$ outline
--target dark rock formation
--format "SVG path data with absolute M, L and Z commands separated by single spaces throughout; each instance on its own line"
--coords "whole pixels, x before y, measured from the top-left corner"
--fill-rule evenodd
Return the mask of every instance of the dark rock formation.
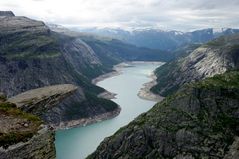
M 13 12 L 11 11 L 0 11 L 0 16 L 11 16 L 9 17 L 15 16 Z
M 186 86 L 174 95 L 166 98 L 161 102 L 157 104 L 149 111 L 141 115 L 128 125 L 122 128 L 112 136 L 105 139 L 93 154 L 88 157 L 90 159 L 106 159 L 121 158 L 128 159 L 133 158 L 137 159 L 141 158 L 145 158 L 149 159 L 154 158 L 167 158 L 188 159 L 207 158 L 220 159 L 237 158 L 238 150 L 239 120 L 239 72 L 235 71 L 204 80 L 204 81 Z

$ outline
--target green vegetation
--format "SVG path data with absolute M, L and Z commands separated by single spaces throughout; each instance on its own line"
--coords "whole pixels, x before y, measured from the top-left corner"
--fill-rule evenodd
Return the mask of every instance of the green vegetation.
M 6 96 L 0 93 L 0 103 L 2 100 L 2 102 L 6 101 Z
M 216 39 L 211 41 L 204 45 L 206 48 L 207 46 L 214 47 L 220 47 L 224 45 L 225 45 L 225 40 L 224 36 L 222 36 Z
M 239 88 L 239 71 L 231 71 L 227 72 L 222 75 L 215 75 L 214 77 L 208 78 L 202 81 L 195 84 L 195 87 L 204 88 L 212 89 L 213 88 L 223 88 L 232 89 Z
M 8 146 L 21 142 L 25 142 L 26 141 L 30 138 L 35 134 L 35 132 L 29 131 L 27 132 L 15 132 L 5 133 L 5 134 L 0 132 L 0 146 L 3 146 L 4 148 L 8 148 Z
M 92 84 L 90 80 L 91 79 L 87 77 L 80 74 L 76 71 L 75 70 L 71 63 L 65 63 L 65 67 L 68 72 L 69 73 L 71 74 L 74 79 L 75 79 L 77 84 L 81 86 L 84 90 L 89 91 L 95 94 L 96 95 L 103 92 L 105 90 L 102 88 Z M 96 75 L 91 75 L 94 76 L 98 76 Z M 88 69 L 84 70 L 87 71 L 87 70 Z
M 108 112 L 116 110 L 118 107 L 119 106 L 115 103 L 109 100 L 101 98 L 99 98 L 93 94 L 89 92 L 87 92 L 85 93 L 86 97 L 87 100 L 85 102 L 89 103 L 91 105 L 97 104 L 96 103 L 100 105 Z
M 42 123 L 41 119 L 38 117 L 31 114 L 26 113 L 17 108 L 15 104 L 7 102 L 1 102 L 0 105 L 0 117 L 2 121 L 7 120 L 7 126 L 1 125 L 0 132 L 0 146 L 2 146 L 6 148 L 10 145 L 23 141 L 23 142 L 28 140 L 30 138 L 35 134 L 36 134 L 39 129 L 39 127 Z M 27 126 L 28 127 L 24 126 L 24 123 L 28 123 Z M 15 129 L 11 128 L 7 128 L 10 126 L 11 127 L 16 127 Z M 18 124 L 22 124 L 19 128 Z M 16 120 L 18 121 L 16 124 Z
M 69 119 L 78 119 L 80 115 L 81 118 L 88 117 L 95 115 L 106 112 L 111 112 L 117 109 L 118 107 L 119 106 L 115 103 L 109 100 L 104 99 L 102 98 L 98 98 L 97 95 L 94 94 L 88 91 L 86 91 L 85 94 L 86 99 L 83 101 L 79 103 L 74 103 L 71 107 L 71 108 L 67 110 L 65 114 L 66 114 L 68 120 Z M 97 111 L 93 112 L 87 111 L 85 111 L 84 107 L 96 107 Z
M 38 32 L 24 31 L 26 32 L 12 33 L 7 33 L 9 32 L 4 33 L 0 33 L 0 38 L 2 39 L 0 42 L 1 46 L 4 46 L 0 48 L 1 55 L 6 57 L 9 59 L 19 59 L 40 58 L 49 58 L 56 57 L 60 55 L 59 40 L 56 35 L 50 32 Z

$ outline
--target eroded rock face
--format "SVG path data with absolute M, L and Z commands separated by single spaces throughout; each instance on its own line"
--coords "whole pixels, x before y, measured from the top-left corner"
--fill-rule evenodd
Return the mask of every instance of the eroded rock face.
M 157 104 L 149 111 L 141 115 L 128 125 L 122 128 L 112 136 L 104 140 L 93 154 L 88 157 L 90 159 L 95 158 L 93 159 L 133 158 L 137 159 L 142 158 L 150 159 L 155 158 L 163 158 L 188 159 L 207 158 L 220 159 L 231 157 L 238 153 L 238 140 L 237 136 L 239 132 L 238 126 L 239 120 L 239 86 L 238 82 L 239 74 L 237 73 L 236 77 L 231 80 L 231 75 L 220 78 L 223 76 L 217 76 L 214 80 L 210 80 L 184 88 L 174 95 L 166 98 L 161 102 Z
M 54 142 L 54 133 L 45 126 L 43 128 L 39 130 L 37 134 L 32 137 L 31 139 L 26 142 L 21 142 L 17 144 L 9 146 L 6 150 L 2 147 L 0 147 L 0 159 L 21 159 L 25 158 L 44 159 L 55 159 L 56 157 Z
M 40 116 L 57 104 L 63 99 L 69 96 L 75 92 L 79 88 L 75 86 L 70 84 L 64 84 L 62 85 L 57 85 L 44 87 L 27 91 L 17 95 L 8 99 L 9 102 L 16 104 L 18 108 L 26 112 L 34 114 Z
M 176 91 L 183 85 L 186 83 L 197 81 L 204 79 L 208 77 L 211 77 L 217 74 L 221 74 L 229 70 L 238 69 L 239 67 L 239 34 L 234 35 L 221 37 L 202 46 L 198 48 L 186 57 L 177 60 L 166 64 L 156 70 L 157 80 L 158 84 L 151 90 L 154 92 L 166 96 Z

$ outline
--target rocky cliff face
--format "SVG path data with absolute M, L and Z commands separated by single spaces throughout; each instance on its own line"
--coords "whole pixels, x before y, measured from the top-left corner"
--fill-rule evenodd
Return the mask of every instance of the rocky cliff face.
M 141 115 L 128 125 L 122 128 L 112 136 L 105 139 L 93 154 L 88 157 L 89 158 L 109 159 L 114 158 L 170 158 L 185 159 L 208 158 L 222 159 L 225 158 L 237 158 L 235 154 L 238 154 L 238 138 L 239 132 L 238 130 L 239 118 L 238 114 L 239 110 L 239 75 L 238 70 L 234 72 L 230 72 L 223 75 L 218 75 L 212 78 L 207 79 L 201 82 L 192 84 L 185 87 L 172 96 L 166 98 L 161 102 L 157 104 L 149 111 Z
M 0 159 L 18 159 L 23 158 L 46 159 L 54 159 L 56 156 L 54 142 L 54 134 L 53 129 L 43 123 L 43 121 L 38 117 L 45 113 L 49 109 L 54 106 L 65 98 L 71 95 L 78 87 L 71 85 L 64 85 L 59 85 L 46 87 L 28 91 L 18 95 L 7 100 L 4 95 L 0 96 L 0 153 Z M 36 114 L 37 116 L 31 114 L 33 113 Z
M 194 81 L 198 81 L 207 77 L 211 77 L 216 74 L 220 74 L 226 72 L 227 70 L 238 69 L 239 67 L 239 34 L 228 36 L 223 36 L 204 45 L 203 45 L 192 52 L 192 53 L 185 57 L 172 62 L 168 63 L 161 67 L 156 70 L 158 84 L 154 87 L 152 89 L 153 92 L 158 93 L 164 96 L 174 92 L 179 88 L 186 83 L 192 82 Z
M 113 112 L 118 109 L 118 106 L 113 102 L 97 98 L 98 93 L 105 91 L 103 89 L 91 84 L 91 80 L 101 74 L 111 71 L 111 67 L 106 67 L 100 60 L 93 50 L 84 42 L 78 38 L 53 32 L 42 22 L 33 20 L 25 17 L 20 17 L 16 16 L 12 17 L 6 16 L 1 16 L 0 19 L 0 91 L 5 92 L 9 98 L 10 97 L 28 90 L 46 86 L 67 83 L 77 85 L 79 88 L 74 95 L 66 99 L 57 107 L 53 108 L 43 115 L 45 121 L 56 125 L 63 121 L 77 120 L 77 119 L 93 117 L 104 113 Z
M 43 159 L 55 159 L 56 157 L 54 142 L 54 133 L 46 127 L 40 129 L 31 139 L 25 142 L 21 142 L 14 145 L 9 146 L 7 149 L 0 147 L 0 159 L 19 159 L 24 158 Z
M 50 109 L 54 106 L 58 104 L 63 99 L 73 94 L 77 91 L 77 87 L 73 85 L 69 84 L 63 84 L 61 85 L 57 85 L 44 87 L 32 90 L 27 91 L 17 95 L 8 99 L 8 102 L 16 104 L 17 108 L 18 108 L 26 112 L 39 116 L 41 116 L 46 113 L 46 111 Z

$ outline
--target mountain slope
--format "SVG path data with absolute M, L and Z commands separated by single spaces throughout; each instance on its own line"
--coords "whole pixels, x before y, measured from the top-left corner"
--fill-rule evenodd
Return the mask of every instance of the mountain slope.
M 103 73 L 111 71 L 111 68 L 103 65 L 92 49 L 84 42 L 77 38 L 53 32 L 42 22 L 29 19 L 25 17 L 11 16 L 0 16 L 0 90 L 6 93 L 9 97 L 30 89 L 57 84 L 73 84 L 79 87 L 77 93 L 70 97 L 65 99 L 63 103 L 44 114 L 43 115 L 44 120 L 57 126 L 62 121 L 68 121 L 91 117 L 109 112 L 116 113 L 115 111 L 119 109 L 117 105 L 110 101 L 95 97 L 105 90 L 92 84 L 91 85 L 91 80 Z
M 172 59 L 173 57 L 170 53 L 166 51 L 156 50 L 145 48 L 136 47 L 136 46 L 129 44 L 124 43 L 118 40 L 113 39 L 109 41 L 96 40 L 90 39 L 91 40 L 82 38 L 95 52 L 100 57 L 104 57 L 100 59 L 103 61 L 108 58 L 104 56 L 106 55 L 109 57 L 113 57 L 117 59 L 123 59 L 129 61 L 168 61 Z
M 224 36 L 220 37 L 203 45 L 195 50 L 187 56 L 171 62 L 166 64 L 159 68 L 155 71 L 157 78 L 158 84 L 151 89 L 154 92 L 166 96 L 174 92 L 184 84 L 187 83 L 200 80 L 205 78 L 214 76 L 216 74 L 220 74 L 226 72 L 227 70 L 238 69 L 239 67 L 239 34 L 234 34 L 236 35 Z
M 65 28 L 61 26 L 52 24 L 48 24 L 51 29 L 57 32 L 67 35 L 79 38 L 90 46 L 98 56 L 98 57 L 104 65 L 107 65 L 111 63 L 109 62 L 114 62 L 114 64 L 121 60 L 131 61 L 134 60 L 139 61 L 143 60 L 156 61 L 154 60 L 163 61 L 168 61 L 172 59 L 174 57 L 169 52 L 160 50 L 161 49 L 152 49 L 141 47 L 136 47 L 135 45 L 129 44 L 131 42 L 125 41 L 129 43 L 127 43 L 126 44 L 124 40 L 119 40 L 115 37 L 107 37 L 100 35 L 89 33 L 73 31 L 69 29 Z
M 161 102 L 157 104 L 149 111 L 143 114 L 138 117 L 128 125 L 120 129 L 112 136 L 105 139 L 100 145 L 95 152 L 88 157 L 88 159 L 111 158 L 161 158 L 194 159 L 199 158 L 236 159 L 239 152 L 235 147 L 238 146 L 238 139 L 239 132 L 238 130 L 239 118 L 238 114 L 239 110 L 239 71 L 233 71 L 204 80 L 200 82 L 189 85 L 185 87 L 172 96 L 166 98 Z
M 128 31 L 120 29 L 114 29 L 106 28 L 100 29 L 95 28 L 91 29 L 83 29 L 79 31 L 81 31 L 91 33 L 95 33 L 93 34 L 114 38 L 119 39 L 122 41 L 135 45 L 139 47 L 143 47 L 168 51 L 172 51 L 177 48 L 184 45 L 191 43 L 204 43 L 214 38 L 213 29 L 208 29 L 198 30 L 191 32 L 186 32 L 186 33 L 178 31 L 165 31 L 157 29 L 138 29 L 130 31 Z

